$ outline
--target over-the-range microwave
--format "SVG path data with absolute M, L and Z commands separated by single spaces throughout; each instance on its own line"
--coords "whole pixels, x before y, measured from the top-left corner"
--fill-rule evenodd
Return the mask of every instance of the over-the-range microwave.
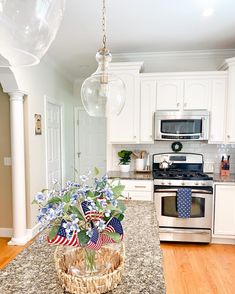
M 155 140 L 208 140 L 209 132 L 209 112 L 207 111 L 156 111 L 154 121 L 155 119 L 155 125 L 154 134 Z

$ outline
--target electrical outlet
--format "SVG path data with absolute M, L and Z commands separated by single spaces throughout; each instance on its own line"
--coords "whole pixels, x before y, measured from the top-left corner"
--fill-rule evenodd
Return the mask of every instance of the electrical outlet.
M 12 162 L 11 157 L 4 157 L 4 166 L 11 166 L 12 164 Z

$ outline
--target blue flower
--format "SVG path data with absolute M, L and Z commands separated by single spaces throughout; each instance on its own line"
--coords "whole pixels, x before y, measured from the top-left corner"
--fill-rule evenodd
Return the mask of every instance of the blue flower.
M 86 235 L 90 237 L 91 238 L 93 234 L 93 229 L 91 228 L 89 228 L 86 233 Z
M 111 213 L 111 211 L 110 210 L 106 210 L 104 214 L 107 218 L 110 217 Z
M 95 224 L 99 231 L 101 231 L 105 229 L 106 225 L 105 226 L 105 221 L 104 220 L 100 220 L 96 222 L 95 223 Z
M 43 192 L 38 192 L 34 197 L 35 200 L 39 203 L 41 203 L 46 200 L 46 198 L 45 194 L 41 193 Z
M 55 218 L 55 210 L 53 208 L 49 208 L 47 215 L 47 220 L 51 221 L 52 220 Z

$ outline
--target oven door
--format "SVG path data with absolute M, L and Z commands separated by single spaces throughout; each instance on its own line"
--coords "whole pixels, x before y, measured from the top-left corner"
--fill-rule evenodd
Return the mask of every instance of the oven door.
M 177 189 L 165 189 L 163 190 L 155 190 L 154 197 L 159 225 L 161 227 L 196 228 L 207 229 L 211 229 L 212 215 L 212 204 L 213 198 L 211 193 L 207 191 L 199 190 L 192 190 L 192 199 L 191 216 L 188 218 L 179 218 L 177 210 Z

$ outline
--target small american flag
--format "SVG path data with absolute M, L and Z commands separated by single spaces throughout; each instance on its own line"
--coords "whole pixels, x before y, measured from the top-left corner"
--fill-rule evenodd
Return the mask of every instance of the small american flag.
M 122 241 L 123 237 L 123 229 L 121 223 L 117 218 L 113 217 L 110 222 L 109 222 L 107 227 L 104 230 L 102 235 L 101 233 L 102 242 L 105 243 L 117 243 L 114 240 L 107 235 L 106 236 L 105 232 L 114 232 L 120 234 L 121 238 Z
M 65 245 L 70 246 L 79 247 L 80 245 L 77 235 L 77 232 L 75 231 L 73 231 L 73 233 L 70 239 L 67 238 L 66 232 L 64 227 L 63 226 L 66 222 L 67 221 L 63 220 L 62 221 L 56 236 L 53 240 L 49 240 L 51 239 L 47 238 L 48 243 L 52 245 Z
M 87 249 L 88 248 L 95 250 L 99 250 L 101 248 L 102 244 L 103 243 L 100 235 L 97 229 L 95 228 L 93 228 L 93 233 L 90 240 L 87 245 Z
M 81 205 L 87 221 L 98 221 L 104 217 L 103 214 L 104 213 L 100 213 L 94 210 L 90 210 L 87 205 L 87 202 L 83 201 Z

